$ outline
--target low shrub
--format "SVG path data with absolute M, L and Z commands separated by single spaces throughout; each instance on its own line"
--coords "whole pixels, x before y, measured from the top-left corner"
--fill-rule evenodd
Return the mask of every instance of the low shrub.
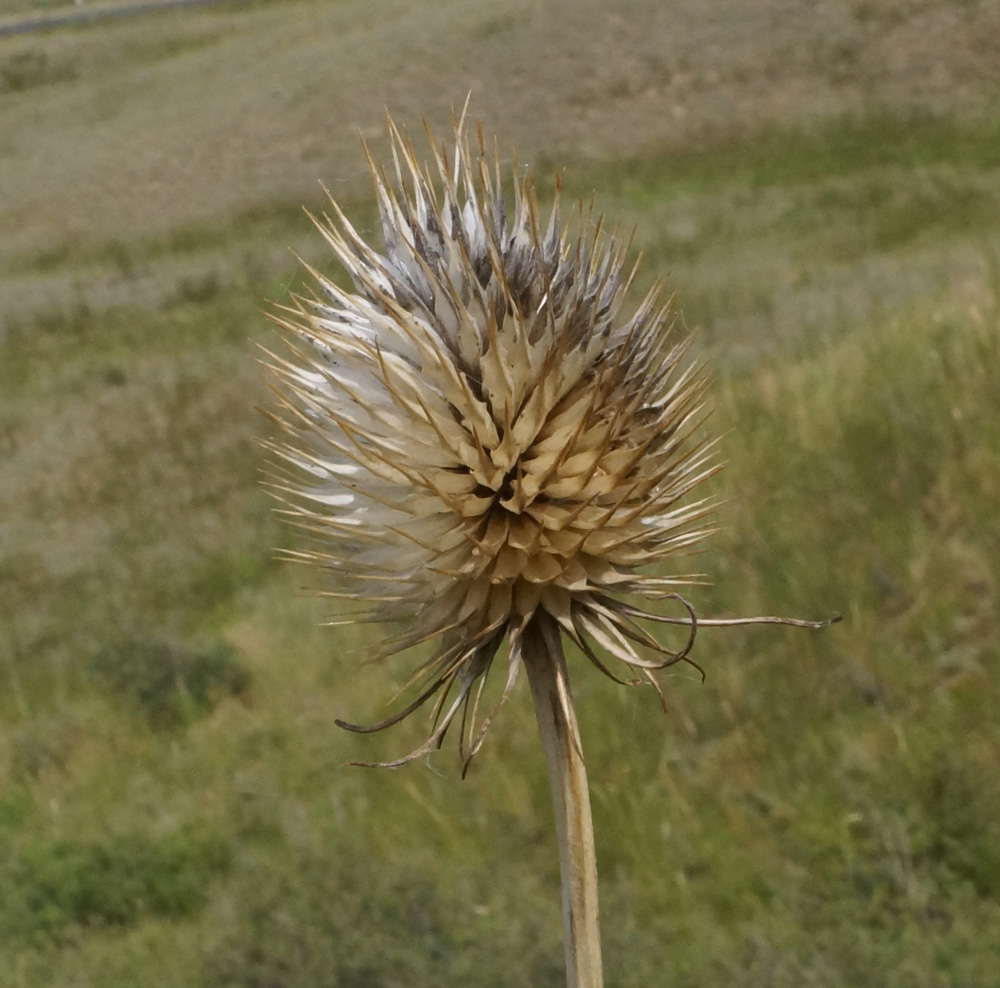
M 105 834 L 90 840 L 63 839 L 52 842 L 38 838 L 6 853 L 0 860 L 0 942 L 16 940 L 33 942 L 70 939 L 79 928 L 132 925 L 145 915 L 176 918 L 188 914 L 204 902 L 210 876 L 226 870 L 230 856 L 227 843 L 218 835 L 198 833 L 186 827 L 159 839 L 143 833 Z
M 194 648 L 154 636 L 134 635 L 104 646 L 90 656 L 87 666 L 90 676 L 111 692 L 134 703 L 154 728 L 166 728 L 187 722 L 207 712 L 224 696 L 243 696 L 249 688 L 250 675 L 238 662 L 233 648 L 222 641 Z

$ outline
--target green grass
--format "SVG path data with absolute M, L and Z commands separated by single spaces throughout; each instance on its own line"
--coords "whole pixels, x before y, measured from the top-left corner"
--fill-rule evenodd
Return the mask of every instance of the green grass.
M 701 632 L 696 655 L 708 678 L 680 669 L 665 680 L 666 714 L 650 691 L 619 689 L 570 656 L 593 787 L 609 985 L 925 988 L 999 985 L 1000 629 L 1000 523 L 993 507 L 1000 484 L 1000 296 L 995 126 L 883 118 L 766 133 L 756 142 L 605 163 L 572 159 L 565 180 L 571 198 L 597 190 L 599 207 L 636 225 L 647 279 L 669 266 L 683 312 L 717 367 L 715 430 L 725 433 L 718 537 L 696 564 L 714 583 L 694 596 L 702 613 L 845 614 L 844 623 L 818 633 L 772 628 Z M 10 260 L 4 275 L 71 286 L 44 307 L 8 318 L 0 344 L 0 600 L 0 987 L 381 988 L 452 983 L 554 988 L 562 983 L 557 866 L 543 766 L 526 691 L 516 694 L 464 783 L 451 750 L 396 774 L 343 769 L 345 760 L 404 753 L 422 739 L 423 722 L 364 739 L 336 730 L 333 719 L 376 716 L 407 679 L 410 662 L 362 665 L 373 628 L 317 628 L 332 609 L 301 592 L 319 578 L 273 562 L 273 546 L 291 543 L 258 487 L 266 392 L 251 344 L 269 339 L 261 309 L 299 279 L 283 245 L 292 242 L 321 264 L 322 248 L 297 206 L 280 203 L 150 236 L 69 240 L 43 254 L 32 248 Z M 106 303 L 89 293 L 96 271 L 119 279 Z M 371 205 L 350 209 L 370 227 Z
M 674 197 L 705 194 L 738 183 L 749 188 L 779 187 L 787 191 L 821 182 L 858 177 L 859 173 L 891 169 L 914 171 L 944 165 L 985 171 L 1000 167 L 1000 128 L 995 121 L 977 124 L 928 116 L 908 119 L 888 114 L 818 121 L 796 129 L 774 127 L 756 136 L 755 141 L 714 144 L 709 148 L 657 150 L 644 157 L 618 162 L 608 172 L 600 196 L 620 192 L 636 206 L 651 205 L 661 200 L 667 186 Z
M 1000 481 L 1000 418 L 991 370 L 1000 354 L 997 307 L 979 310 L 944 303 L 932 311 L 909 311 L 845 337 L 808 360 L 774 360 L 719 381 L 718 426 L 727 428 L 724 531 L 702 563 L 717 584 L 697 597 L 704 612 L 847 613 L 844 624 L 818 634 L 777 629 L 704 633 L 698 654 L 708 680 L 681 673 L 667 680 L 668 713 L 663 716 L 650 692 L 620 690 L 574 662 L 581 717 L 593 779 L 609 971 L 616 985 L 681 984 L 898 986 L 996 983 L 1000 785 L 992 768 L 1000 754 L 996 688 L 1000 639 L 995 607 L 1000 534 L 989 496 Z M 63 886 L 111 889 L 114 922 L 81 893 L 86 920 L 69 943 L 27 912 L 32 932 L 7 933 L 19 953 L 57 985 L 117 946 L 117 982 L 90 965 L 96 984 L 156 983 L 146 971 L 171 951 L 175 984 L 313 986 L 462 983 L 558 986 L 561 982 L 557 892 L 544 779 L 526 695 L 507 709 L 468 781 L 459 783 L 450 752 L 399 774 L 339 769 L 342 760 L 406 750 L 423 728 L 411 723 L 385 737 L 358 740 L 333 729 L 332 717 L 374 710 L 407 666 L 357 668 L 358 634 L 316 629 L 317 606 L 296 596 L 282 571 L 216 612 L 215 622 L 253 676 L 248 700 L 230 700 L 168 741 L 129 717 L 111 731 L 100 726 L 107 703 L 79 685 L 62 704 L 30 694 L 31 715 L 19 724 L 55 755 L 38 755 L 2 803 L 16 862 L 51 852 L 57 872 L 18 870 L 18 896 L 42 894 L 23 876 L 33 873 L 59 904 Z M 207 869 L 209 906 L 160 909 L 156 882 L 176 880 L 175 847 L 196 856 L 206 829 L 233 846 L 225 870 Z M 109 808 L 138 830 L 169 818 L 182 828 L 151 857 L 121 853 L 127 876 L 105 884 L 100 820 Z M 139 745 L 139 758 L 106 778 L 107 761 L 121 744 Z
M 808 348 L 817 340 L 878 319 L 902 303 L 930 299 L 950 289 L 973 266 L 982 278 L 982 257 L 969 257 L 968 245 L 990 257 L 998 248 L 1000 157 L 997 125 L 873 116 L 825 121 L 808 128 L 774 128 L 757 139 L 703 149 L 660 151 L 625 161 L 581 163 L 566 169 L 565 186 L 568 200 L 594 198 L 600 211 L 634 234 L 646 261 L 639 283 L 665 271 L 678 290 L 683 319 L 725 361 L 736 350 L 774 346 Z M 552 186 L 546 174 L 541 184 L 547 192 Z

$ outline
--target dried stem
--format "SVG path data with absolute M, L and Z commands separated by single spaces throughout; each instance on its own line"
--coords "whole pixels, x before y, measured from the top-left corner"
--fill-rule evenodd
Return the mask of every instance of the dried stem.
M 604 988 L 600 940 L 597 873 L 589 793 L 579 734 L 558 627 L 546 613 L 539 612 L 524 633 L 524 661 L 531 689 L 552 791 L 560 856 L 566 965 L 568 988 Z

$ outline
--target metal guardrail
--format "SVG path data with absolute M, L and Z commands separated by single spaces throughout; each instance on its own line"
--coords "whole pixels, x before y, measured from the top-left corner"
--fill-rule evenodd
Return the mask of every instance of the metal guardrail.
M 27 33 L 170 9 L 189 7 L 204 7 L 226 3 L 231 5 L 246 4 L 252 0 L 139 0 L 135 2 L 113 6 L 102 6 L 87 8 L 81 6 L 65 12 L 27 17 L 12 21 L 0 22 L 0 36 L 4 36 Z

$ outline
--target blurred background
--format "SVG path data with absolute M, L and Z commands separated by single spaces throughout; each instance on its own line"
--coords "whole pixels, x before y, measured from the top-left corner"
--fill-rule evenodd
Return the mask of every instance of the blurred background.
M 464 782 L 451 748 L 397 773 L 342 768 L 347 759 L 402 755 L 425 737 L 420 717 L 374 739 L 343 734 L 332 720 L 382 717 L 413 661 L 361 664 L 378 629 L 318 627 L 337 610 L 303 592 L 321 577 L 274 561 L 274 548 L 294 545 L 258 486 L 269 396 L 253 344 L 274 342 L 264 312 L 303 282 L 295 254 L 333 274 L 325 246 L 302 209 L 323 210 L 325 184 L 364 233 L 375 225 L 360 139 L 383 151 L 386 108 L 421 144 L 423 116 L 440 137 L 464 100 L 519 174 L 533 172 L 545 202 L 561 169 L 568 200 L 590 200 L 644 252 L 640 289 L 662 275 L 677 293 L 678 325 L 716 372 L 714 431 L 723 434 L 717 537 L 695 564 L 713 584 L 691 594 L 702 614 L 846 615 L 842 625 L 816 633 L 777 628 L 703 631 L 695 654 L 707 677 L 682 669 L 665 678 L 666 713 L 650 691 L 619 689 L 570 656 L 593 790 L 609 985 L 923 987 L 1000 985 L 1000 566 L 1000 7 L 992 0 L 438 0 L 256 0 L 123 12 L 129 3 L 0 0 L 0 987 L 5 988 L 406 988 L 444 984 L 552 988 L 563 984 L 558 868 L 544 769 L 526 689 L 514 696 Z

